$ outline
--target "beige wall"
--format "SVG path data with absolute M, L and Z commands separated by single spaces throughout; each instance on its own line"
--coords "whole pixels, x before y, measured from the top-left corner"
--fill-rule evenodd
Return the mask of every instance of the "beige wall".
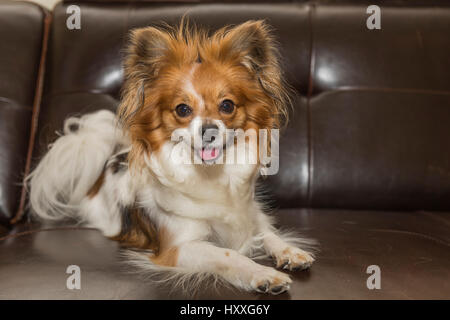
M 60 1 L 61 0 L 26 0 L 28 1 L 37 3 L 46 8 L 51 9 L 53 8 L 56 3 Z

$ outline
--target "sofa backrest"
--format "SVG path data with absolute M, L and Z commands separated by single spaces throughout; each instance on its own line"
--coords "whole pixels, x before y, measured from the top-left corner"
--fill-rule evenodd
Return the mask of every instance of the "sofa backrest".
M 354 209 L 413 209 L 448 210 L 450 206 L 450 78 L 448 74 L 450 67 L 450 7 L 440 2 L 405 2 L 401 6 L 381 4 L 381 30 L 369 30 L 366 26 L 368 4 L 359 2 L 337 5 L 326 2 L 261 2 L 241 3 L 234 1 L 229 3 L 69 2 L 57 5 L 54 10 L 47 59 L 45 84 L 33 159 L 38 160 L 67 116 L 106 108 L 114 110 L 118 105 L 122 80 L 121 60 L 129 29 L 163 23 L 177 23 L 184 14 L 197 23 L 212 29 L 253 19 L 264 19 L 273 26 L 280 45 L 286 77 L 297 93 L 291 121 L 280 142 L 280 173 L 263 181 L 281 207 L 320 207 Z M 67 9 L 72 3 L 81 7 L 81 29 L 69 30 L 66 25 L 68 16 Z

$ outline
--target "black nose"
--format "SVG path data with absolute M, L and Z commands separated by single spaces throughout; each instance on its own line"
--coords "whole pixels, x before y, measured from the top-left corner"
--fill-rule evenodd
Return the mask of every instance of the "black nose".
M 205 124 L 207 125 L 202 125 L 202 133 L 203 141 L 206 142 L 213 142 L 215 139 L 215 135 L 219 134 L 218 133 L 218 126 L 214 124 Z

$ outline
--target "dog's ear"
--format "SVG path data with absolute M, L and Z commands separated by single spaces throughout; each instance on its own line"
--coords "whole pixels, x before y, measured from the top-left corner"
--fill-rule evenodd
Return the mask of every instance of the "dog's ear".
M 140 72 L 144 72 L 147 78 L 157 76 L 163 59 L 169 49 L 171 38 L 170 34 L 164 30 L 153 27 L 147 27 L 145 28 L 136 29 L 131 32 L 131 37 L 127 52 L 127 58 L 125 64 L 125 70 L 126 76 L 132 76 L 133 73 Z
M 256 21 L 249 21 L 229 29 L 224 29 L 217 32 L 215 37 L 218 37 L 220 50 L 219 57 L 222 59 L 230 59 L 246 67 L 259 83 L 262 89 L 265 93 L 272 101 L 274 116 L 276 118 L 275 127 L 279 127 L 283 122 L 287 121 L 288 115 L 288 107 L 290 104 L 290 97 L 291 91 L 289 87 L 283 80 L 279 59 L 280 55 L 270 27 L 262 20 Z
M 137 113 L 143 105 L 145 97 L 145 89 L 152 81 L 157 76 L 170 45 L 171 38 L 168 32 L 154 27 L 147 27 L 138 29 L 132 30 L 128 47 L 127 46 L 126 55 L 124 63 L 124 82 L 122 88 L 122 98 L 118 113 L 120 121 L 126 126 L 131 117 Z
M 260 20 L 261 21 L 249 21 L 229 29 L 227 29 L 222 37 L 221 44 L 221 53 L 222 57 L 227 57 L 240 60 L 239 62 L 243 64 L 253 72 L 258 72 L 275 61 L 276 63 L 277 50 L 269 27 L 265 22 Z

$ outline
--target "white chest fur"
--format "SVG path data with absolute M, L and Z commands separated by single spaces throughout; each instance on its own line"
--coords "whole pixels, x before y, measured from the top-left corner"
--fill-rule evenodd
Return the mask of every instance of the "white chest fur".
M 257 172 L 257 165 L 253 164 L 217 165 L 199 165 L 174 163 L 170 156 L 170 145 L 165 145 L 159 154 L 153 154 L 147 161 L 150 171 L 145 196 L 148 207 L 150 202 L 155 209 L 166 215 L 191 219 L 205 223 L 209 226 L 211 237 L 220 245 L 238 250 L 245 250 L 250 244 L 255 233 L 255 216 L 260 208 L 254 198 L 254 191 Z

